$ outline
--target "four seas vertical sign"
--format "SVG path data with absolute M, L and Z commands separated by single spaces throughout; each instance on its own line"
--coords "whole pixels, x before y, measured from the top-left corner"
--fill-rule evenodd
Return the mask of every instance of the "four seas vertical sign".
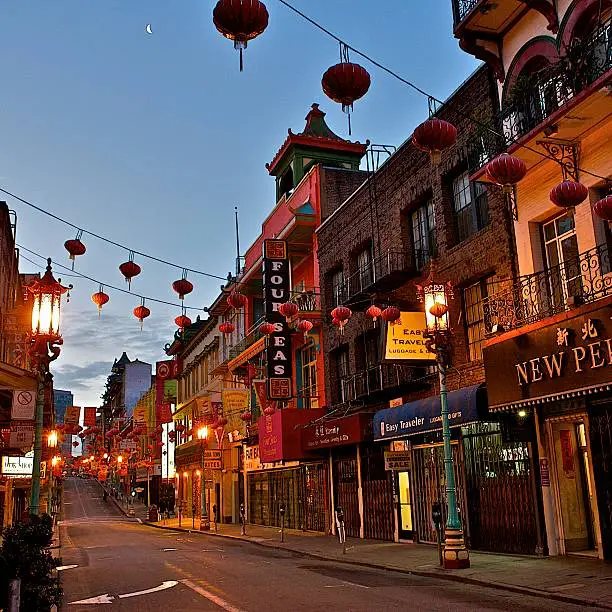
M 267 384 L 268 398 L 272 400 L 286 400 L 292 398 L 292 369 L 291 332 L 285 318 L 277 311 L 280 305 L 290 300 L 290 263 L 288 255 L 287 242 L 283 240 L 264 239 L 263 252 L 263 290 L 266 321 L 274 325 L 275 330 L 268 338 L 266 351 L 267 361 Z

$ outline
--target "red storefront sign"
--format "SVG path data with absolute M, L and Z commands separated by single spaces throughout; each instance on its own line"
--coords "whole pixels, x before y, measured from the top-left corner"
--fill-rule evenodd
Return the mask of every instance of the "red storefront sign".
M 306 452 L 315 450 L 357 443 L 372 438 L 372 414 L 360 413 L 341 418 L 321 421 L 302 429 L 301 435 L 302 443 L 302 449 Z
M 85 427 L 96 427 L 96 407 L 84 407 L 84 414 L 83 423 Z
M 272 415 L 264 415 L 259 420 L 259 446 L 261 463 L 270 463 L 283 460 L 287 461 L 303 459 L 305 455 L 302 449 L 301 432 L 306 425 L 322 417 L 326 412 L 322 409 L 305 410 L 287 409 L 285 410 L 277 411 Z
M 167 360 L 165 361 L 156 362 L 156 378 L 163 380 L 174 379 L 178 377 L 182 370 L 182 360 Z

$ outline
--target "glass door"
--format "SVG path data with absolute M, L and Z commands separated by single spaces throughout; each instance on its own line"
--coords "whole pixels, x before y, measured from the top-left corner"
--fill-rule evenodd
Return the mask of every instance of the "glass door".
M 580 296 L 582 289 L 578 247 L 573 216 L 565 214 L 543 225 L 544 248 L 547 268 L 549 272 L 549 294 L 554 307 L 564 306 L 569 296 Z
M 399 491 L 398 500 L 399 535 L 400 539 L 413 539 L 413 533 L 412 510 L 410 491 L 410 475 L 408 471 L 398 472 L 398 487 Z

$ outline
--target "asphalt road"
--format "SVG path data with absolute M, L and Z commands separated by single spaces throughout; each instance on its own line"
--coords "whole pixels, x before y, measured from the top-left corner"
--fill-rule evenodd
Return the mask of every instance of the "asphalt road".
M 65 592 L 63 610 L 75 612 L 99 609 L 130 611 L 162 611 L 225 610 L 229 612 L 344 611 L 426 610 L 430 611 L 477 610 L 548 611 L 577 610 L 582 608 L 553 601 L 463 584 L 310 559 L 301 555 L 218 537 L 154 529 L 124 517 L 110 500 L 103 502 L 99 485 L 94 481 L 74 478 L 65 480 L 65 519 L 62 524 L 62 562 L 64 566 L 77 565 L 60 571 Z M 73 603 L 97 597 L 98 603 Z M 158 587 L 164 590 L 141 593 Z

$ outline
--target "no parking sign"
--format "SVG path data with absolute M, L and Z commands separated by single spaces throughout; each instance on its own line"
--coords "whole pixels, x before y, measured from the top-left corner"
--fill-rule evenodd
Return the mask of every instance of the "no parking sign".
M 13 398 L 11 416 L 12 420 L 34 420 L 36 397 L 36 392 L 29 390 L 15 390 L 13 393 Z

